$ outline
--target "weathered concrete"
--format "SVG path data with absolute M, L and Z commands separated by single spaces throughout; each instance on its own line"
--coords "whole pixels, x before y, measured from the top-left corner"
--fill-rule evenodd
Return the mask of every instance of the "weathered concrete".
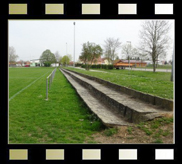
M 77 92 L 84 101 L 93 112 L 102 120 L 104 124 L 108 126 L 121 125 L 127 125 L 132 122 L 134 123 L 138 123 L 142 121 L 150 120 L 154 118 L 163 116 L 165 113 L 169 113 L 170 112 L 158 106 L 147 103 L 139 99 L 137 99 L 125 93 L 116 91 L 111 88 L 110 86 L 101 84 L 96 81 L 92 80 L 91 81 L 92 77 L 86 78 L 84 76 L 80 76 L 79 74 L 71 72 L 67 70 L 63 70 L 62 72 L 76 90 Z
M 89 108 L 103 123 L 105 125 L 108 127 L 118 126 L 125 125 L 132 125 L 132 124 L 124 120 L 126 119 L 122 118 L 124 119 L 121 119 L 123 116 L 111 111 L 109 107 L 102 103 L 96 98 L 92 95 L 92 93 L 81 85 L 70 76 L 62 71 L 61 71 L 67 79 L 71 84 L 78 94 Z
M 172 111 L 173 109 L 173 101 L 171 100 L 159 97 L 148 94 L 138 91 L 122 86 L 112 83 L 102 79 L 98 78 L 83 74 L 74 71 L 68 70 L 70 71 L 81 76 L 97 82 L 110 88 L 111 89 L 121 93 L 126 93 L 126 94 L 143 101 L 151 104 L 156 105 L 161 107 L 161 109 Z

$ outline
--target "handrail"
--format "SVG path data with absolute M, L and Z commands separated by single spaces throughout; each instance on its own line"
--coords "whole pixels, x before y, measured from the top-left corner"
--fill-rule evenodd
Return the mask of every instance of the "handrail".
M 50 89 L 54 76 L 55 76 L 56 68 L 51 72 L 51 73 L 48 77 L 47 75 L 46 82 L 46 100 L 48 100 L 48 78 L 49 80 L 49 89 Z

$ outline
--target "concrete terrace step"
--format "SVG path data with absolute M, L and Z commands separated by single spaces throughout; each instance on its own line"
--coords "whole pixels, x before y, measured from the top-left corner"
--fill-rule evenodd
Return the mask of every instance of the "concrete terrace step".
M 172 113 L 167 110 L 164 109 L 159 106 L 153 105 L 132 97 L 124 93 L 120 92 L 118 92 L 109 87 L 95 81 L 79 75 L 79 74 L 63 69 L 65 76 L 68 78 L 72 77 L 77 84 L 72 84 L 75 88 L 76 89 L 75 85 L 80 85 L 78 86 L 85 89 L 85 93 L 89 93 L 84 95 L 85 94 L 80 95 L 85 102 L 94 113 L 97 111 L 98 112 L 97 114 L 99 118 L 103 119 L 107 113 L 108 112 L 110 112 L 109 115 L 112 114 L 119 117 L 119 120 L 124 121 L 123 126 L 124 124 L 135 123 L 139 123 L 139 122 L 153 119 L 157 117 L 161 117 L 167 113 Z M 88 95 L 93 97 L 89 99 L 87 99 L 87 98 Z M 94 111 L 92 108 L 92 103 L 96 105 L 94 105 Z M 118 124 L 117 121 L 114 123 L 113 121 L 113 124 Z M 106 110 L 107 112 L 104 111 Z
M 79 95 L 87 105 L 92 112 L 102 121 L 105 126 L 110 127 L 122 125 L 130 125 L 132 124 L 128 122 L 123 119 L 120 119 L 124 116 L 120 115 L 119 115 L 109 110 L 111 109 L 106 106 L 106 105 L 102 103 L 95 97 L 93 95 L 91 92 L 81 85 L 70 76 L 63 71 L 61 69 L 61 71 L 67 79 L 75 89 Z

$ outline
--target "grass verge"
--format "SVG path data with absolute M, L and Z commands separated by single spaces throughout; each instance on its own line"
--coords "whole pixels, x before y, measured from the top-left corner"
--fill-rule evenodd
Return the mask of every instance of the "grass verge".
M 173 82 L 170 81 L 170 77 L 171 73 L 163 72 L 154 72 L 156 73 L 150 72 L 139 71 L 125 70 L 105 70 L 102 72 L 89 71 L 77 69 L 75 68 L 67 67 L 65 68 L 71 70 L 85 74 L 103 79 L 107 81 L 130 88 L 136 90 L 153 95 L 159 96 L 160 97 L 169 99 L 173 99 Z

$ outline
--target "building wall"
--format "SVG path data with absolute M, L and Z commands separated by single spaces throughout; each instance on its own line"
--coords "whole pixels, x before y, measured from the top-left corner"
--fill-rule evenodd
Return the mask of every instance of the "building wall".
M 135 67 L 145 67 L 147 63 L 141 62 L 143 63 L 137 62 L 131 62 L 129 63 L 137 66 Z M 120 62 L 117 64 L 130 64 L 127 62 Z
M 58 67 L 59 65 L 59 63 L 53 63 L 52 62 L 51 67 Z
M 35 63 L 31 63 L 30 65 L 31 67 L 35 67 L 36 66 Z
M 146 65 L 146 63 L 136 63 L 136 67 L 145 67 Z

